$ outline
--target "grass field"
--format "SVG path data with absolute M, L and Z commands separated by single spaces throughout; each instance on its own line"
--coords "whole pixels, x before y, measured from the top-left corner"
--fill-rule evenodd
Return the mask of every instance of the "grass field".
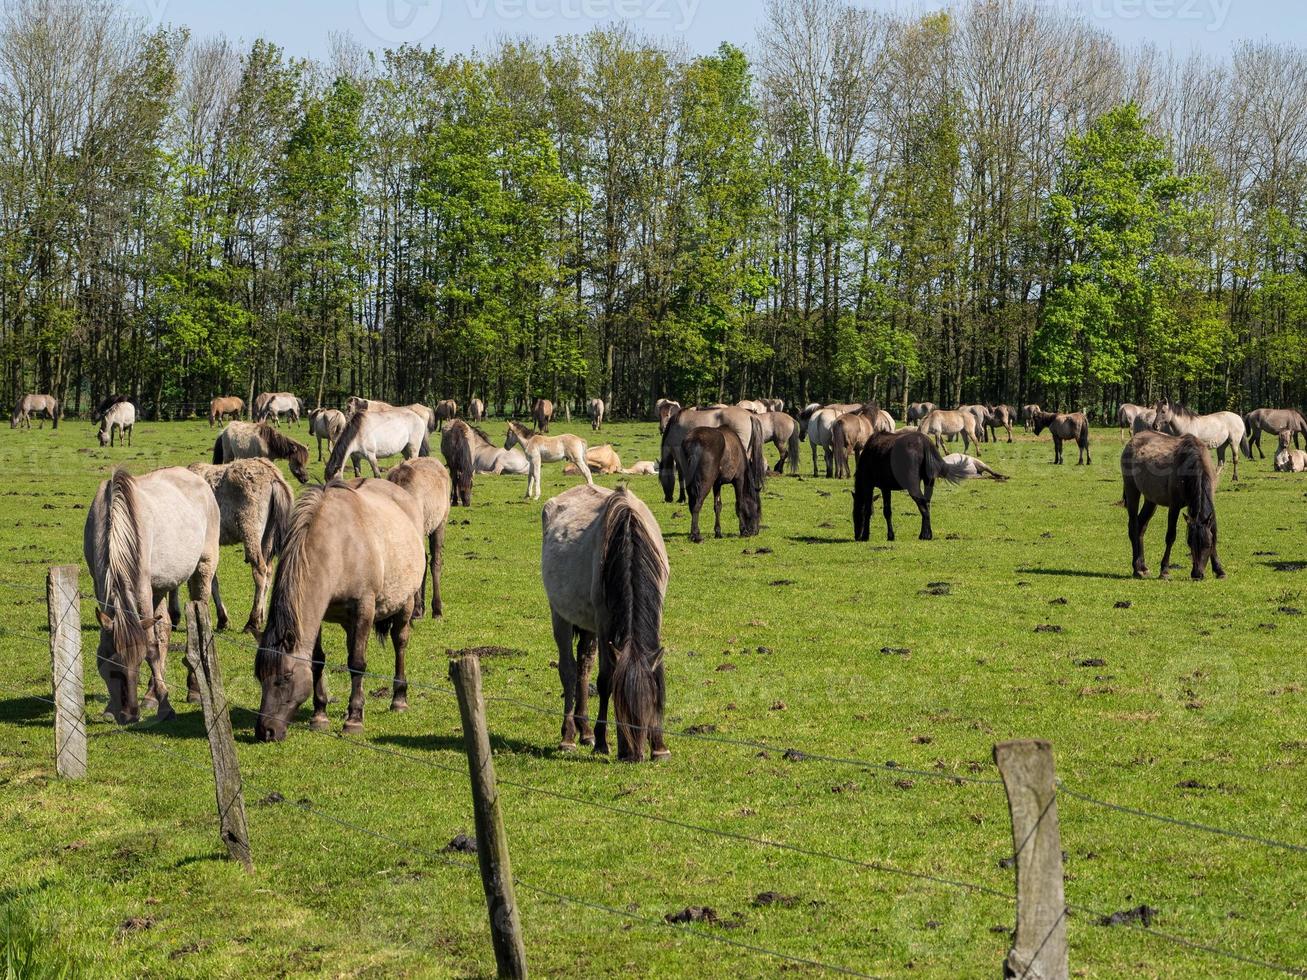
M 36 963 L 97 976 L 485 976 L 495 971 L 474 858 L 442 849 L 473 826 L 456 703 L 446 680 L 446 649 L 490 644 L 518 651 L 483 661 L 488 696 L 490 718 L 513 857 L 530 962 L 535 975 L 746 976 L 822 972 L 660 924 L 687 906 L 712 906 L 721 922 L 692 930 L 876 975 L 998 976 L 1015 910 L 1011 899 L 890 872 L 881 865 L 1012 892 L 1010 823 L 990 753 L 995 741 L 1025 736 L 1051 739 L 1065 785 L 1103 800 L 1282 840 L 1307 844 L 1307 716 L 1304 699 L 1307 480 L 1245 461 L 1237 485 L 1226 474 L 1217 497 L 1225 581 L 1190 582 L 1182 536 L 1175 581 L 1131 580 L 1114 431 L 1096 430 L 1094 465 L 1053 467 L 1051 443 L 1026 437 L 985 448 L 985 459 L 1015 479 L 937 489 L 934 542 L 918 542 L 916 508 L 899 496 L 896 543 L 887 546 L 878 507 L 871 544 L 852 543 L 849 483 L 787 476 L 768 481 L 760 537 L 739 541 L 728 501 L 725 539 L 690 544 L 686 506 L 664 504 L 655 478 L 632 478 L 663 526 L 672 569 L 665 624 L 669 730 L 711 736 L 670 738 L 671 760 L 637 767 L 557 751 L 559 691 L 547 605 L 539 579 L 540 504 L 522 501 L 525 477 L 478 478 L 474 508 L 453 511 L 446 546 L 443 620 L 418 624 L 409 653 L 410 712 L 392 716 L 387 697 L 371 697 L 362 739 L 309 733 L 306 708 L 284 744 L 254 744 L 251 638 L 229 633 L 218 640 L 244 773 L 256 874 L 221 859 L 199 706 L 178 703 L 176 720 L 129 736 L 98 720 L 105 690 L 94 668 L 94 610 L 83 602 L 91 776 L 73 784 L 53 777 L 44 579 L 48 564 L 81 562 L 82 522 L 98 482 L 118 463 L 134 471 L 207 458 L 213 435 L 204 423 L 140 424 L 132 449 L 100 450 L 88 422 L 68 421 L 57 431 L 6 431 L 0 439 L 0 659 L 0 928 L 32 936 Z M 1107 913 L 1147 904 L 1158 912 L 1153 928 L 1266 961 L 1307 966 L 1307 855 L 1143 819 L 1062 794 L 1059 805 L 1070 904 Z M 1259 971 L 1076 911 L 1070 918 L 1071 966 L 1076 976 L 1205 976 Z M 224 550 L 220 577 L 235 623 L 247 614 L 252 582 L 236 546 Z M 613 424 L 605 433 L 628 462 L 656 456 L 656 425 Z M 860 866 L 632 816 L 652 815 L 854 859 Z M 545 477 L 545 499 L 574 483 L 553 464 Z M 876 764 L 864 767 L 785 754 L 788 747 Z M 1158 568 L 1165 521 L 1150 529 L 1148 565 Z M 331 674 L 337 734 L 348 678 Z M 368 669 L 386 674 L 391 658 L 374 640 Z M 329 664 L 342 664 L 342 634 L 326 633 Z M 549 897 L 546 891 L 609 906 L 626 917 Z M 168 683 L 184 691 L 185 670 L 174 652 Z M 632 811 L 597 810 L 532 788 Z M 932 779 L 904 768 L 986 781 Z

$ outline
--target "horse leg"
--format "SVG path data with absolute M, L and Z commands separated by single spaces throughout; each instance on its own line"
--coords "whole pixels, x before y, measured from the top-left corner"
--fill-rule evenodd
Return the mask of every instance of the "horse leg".
M 374 452 L 370 451 L 366 453 L 366 459 L 372 471 L 374 478 L 381 479 L 381 470 L 379 466 L 378 461 Z
M 1161 564 L 1160 579 L 1170 579 L 1170 559 L 1173 546 L 1176 537 L 1177 523 L 1180 512 L 1180 505 L 1171 504 L 1168 509 L 1168 519 L 1164 553 Z
M 720 518 L 722 506 L 721 483 L 719 481 L 714 484 L 713 492 L 714 498 L 714 511 L 715 519 L 714 536 L 719 539 L 723 537 Z
M 443 523 L 429 535 L 431 591 L 431 613 L 433 617 L 440 617 L 444 614 L 440 591 L 440 582 L 443 566 L 443 552 L 445 533 L 445 524 Z
M 579 727 L 579 739 L 582 745 L 593 746 L 595 739 L 588 715 L 589 681 L 596 654 L 596 637 L 594 633 L 577 629 L 576 634 L 576 688 L 573 717 L 575 722 Z
M 558 671 L 563 694 L 563 719 L 559 747 L 563 750 L 575 750 L 577 733 L 575 722 L 575 714 L 577 702 L 577 666 L 572 647 L 575 631 L 572 624 L 560 617 L 557 612 L 552 612 L 552 621 L 553 633 L 558 652 Z
M 815 479 L 818 475 L 817 457 L 818 449 L 816 442 L 810 440 L 812 458 L 813 476 Z
M 408 685 L 406 674 L 406 649 L 411 633 L 411 624 L 412 614 L 411 609 L 408 615 L 403 614 L 393 617 L 390 634 L 395 653 L 395 663 L 390 710 L 394 712 L 408 711 L 407 692 Z
M 895 540 L 895 536 L 892 521 L 892 513 L 891 492 L 887 489 L 882 490 L 882 504 L 883 514 L 887 528 L 887 540 L 891 542 Z
M 351 691 L 343 731 L 347 734 L 357 734 L 363 731 L 364 701 L 363 684 L 369 631 L 371 630 L 376 609 L 372 602 L 359 601 L 346 626 L 347 640 L 349 645 L 348 666 L 351 676 Z
M 1260 448 L 1261 430 L 1260 425 L 1254 427 L 1253 431 L 1249 435 L 1249 439 L 1250 449 L 1256 449 L 1259 454 L 1259 459 L 1265 459 L 1264 451 Z M 1297 443 L 1297 435 L 1295 432 L 1294 441 L 1296 447 Z
M 255 542 L 252 547 L 248 542 L 246 548 L 246 561 L 250 566 L 254 584 L 254 598 L 244 631 L 257 634 L 262 629 L 266 599 L 272 573 L 271 565 L 263 558 L 261 543 Z
M 1157 505 L 1150 500 L 1145 500 L 1136 518 L 1136 532 L 1138 540 L 1138 563 L 1136 567 L 1136 577 L 1142 577 L 1147 575 L 1147 569 L 1143 563 L 1143 540 L 1146 534 L 1148 525 L 1156 509 Z
M 155 642 L 147 647 L 146 659 L 150 667 L 152 678 L 141 706 L 142 710 L 157 705 L 157 720 L 163 722 L 175 717 L 175 713 L 170 704 L 165 676 L 169 634 L 171 630 L 167 614 L 167 596 L 160 596 L 155 604 L 154 615 L 159 617 L 152 629 Z M 195 681 L 188 668 L 188 688 Z
M 702 543 L 702 537 L 699 526 L 699 519 L 703 498 L 697 487 L 692 485 L 690 489 L 688 505 L 691 512 L 691 521 L 690 540 L 694 543 Z
M 181 629 L 182 615 L 178 593 L 178 589 L 174 589 L 169 592 L 168 599 L 168 614 L 173 629 Z
M 1057 465 L 1061 465 L 1064 461 L 1063 452 L 1063 445 L 1061 437 L 1054 435 L 1055 457 L 1054 463 Z
M 585 458 L 584 451 L 574 458 L 574 461 L 589 485 L 593 486 L 594 483 L 591 471 Z
M 323 630 L 319 630 L 314 642 L 314 663 L 311 668 L 314 672 L 314 714 L 308 722 L 308 727 L 315 732 L 327 732 L 331 727 L 331 722 L 327 718 L 327 673 L 324 669 L 327 664 L 327 653 L 323 648 Z
M 922 520 L 921 530 L 919 536 L 919 540 L 933 540 L 933 531 L 930 519 L 930 504 L 933 494 L 934 480 L 923 480 L 923 490 L 919 496 L 914 495 L 914 501 L 918 507 Z

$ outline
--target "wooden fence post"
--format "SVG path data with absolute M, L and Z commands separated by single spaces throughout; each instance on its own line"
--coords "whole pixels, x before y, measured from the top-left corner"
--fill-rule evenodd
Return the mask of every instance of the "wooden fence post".
M 250 872 L 253 868 L 239 767 L 229 712 L 213 641 L 207 603 L 190 602 L 188 607 L 186 664 L 197 681 L 213 766 L 220 835 L 232 859 L 238 861 Z
M 1017 920 L 1013 943 L 1004 965 L 1004 976 L 1034 980 L 1067 980 L 1069 967 L 1061 847 L 1056 801 L 1056 784 L 1052 746 L 1044 740 L 1014 740 L 995 745 L 993 753 L 1007 793 L 1011 817 L 1017 888 Z
M 507 839 L 503 825 L 482 694 L 479 658 L 465 654 L 449 663 L 449 673 L 457 692 L 468 761 L 474 807 L 477 854 L 487 903 L 494 950 L 500 977 L 523 978 L 527 976 L 525 949 L 515 897 Z
M 79 567 L 74 564 L 49 567 L 47 582 L 47 600 L 51 658 L 52 696 L 55 703 L 54 710 L 55 762 L 57 775 L 64 778 L 83 778 L 87 771 L 87 752 L 83 669 L 81 653 L 81 618 L 80 614 Z

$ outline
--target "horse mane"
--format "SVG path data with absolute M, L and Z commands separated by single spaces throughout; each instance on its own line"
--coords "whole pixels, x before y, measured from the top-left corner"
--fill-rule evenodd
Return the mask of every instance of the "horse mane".
M 141 615 L 137 602 L 137 587 L 142 577 L 139 518 L 136 482 L 127 471 L 120 469 L 114 472 L 106 487 L 107 507 L 107 521 L 104 530 L 104 551 L 106 563 L 104 604 L 114 616 L 115 626 L 141 631 Z M 120 649 L 144 652 L 143 644 L 122 644 Z
M 289 438 L 267 423 L 260 423 L 260 436 L 268 450 L 278 458 L 295 459 L 302 464 L 307 465 L 308 457 L 307 446 Z
M 297 500 L 282 541 L 281 556 L 273 583 L 265 631 L 259 641 L 255 662 L 256 677 L 261 680 L 271 676 L 277 669 L 284 649 L 292 648 L 300 639 L 300 625 L 296 611 L 296 600 L 313 570 L 304 552 L 305 541 L 329 490 L 341 484 L 334 482 L 326 486 L 316 485 L 304 489 Z
M 1215 469 L 1209 452 L 1200 440 L 1193 436 L 1184 436 L 1181 441 L 1183 455 L 1187 458 L 1178 461 L 1186 492 L 1186 499 L 1192 520 L 1199 525 L 1210 525 L 1215 519 L 1214 497 L 1216 481 Z
M 342 471 L 351 446 L 358 435 L 368 416 L 366 412 L 358 411 L 351 415 L 336 440 L 326 466 L 326 474 L 335 475 Z
M 129 401 L 128 395 L 115 394 L 107 397 L 99 404 L 92 416 L 92 421 L 98 421 L 109 409 L 118 404 Z
M 512 420 L 508 420 L 508 425 L 519 429 L 524 436 L 528 439 L 533 437 L 539 433 L 524 424 Z
M 482 441 L 488 446 L 494 447 L 494 443 L 487 433 L 479 427 L 463 422 L 467 429 L 471 430 Z M 460 422 L 463 420 L 455 420 Z

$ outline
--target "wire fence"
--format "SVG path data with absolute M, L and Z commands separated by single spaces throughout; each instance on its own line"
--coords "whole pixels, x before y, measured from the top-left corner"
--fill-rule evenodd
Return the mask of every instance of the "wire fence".
M 1008 906 L 1015 900 L 1013 893 L 980 883 L 765 837 L 706 825 L 677 817 L 601 801 L 501 776 L 498 784 L 526 793 L 604 812 L 672 827 L 696 835 L 792 854 L 1002 900 Z M 642 915 L 587 896 L 572 895 L 513 876 L 524 892 L 659 928 L 672 928 L 694 937 L 742 949 L 751 953 L 847 975 L 867 976 L 856 969 L 761 946 L 716 931 Z M 741 738 L 694 730 L 667 730 L 668 737 L 768 752 L 784 752 L 794 757 L 876 773 L 920 776 L 957 785 L 1002 786 L 998 778 L 953 774 L 782 746 L 778 741 Z M 1196 832 L 1296 854 L 1307 850 L 1302 844 L 1172 816 L 1104 800 L 1058 780 L 1056 794 L 1090 806 Z M 465 870 L 474 870 L 475 864 L 396 837 L 317 807 L 278 787 L 269 790 L 308 815 L 342 829 L 378 840 L 433 862 Z M 1307 976 L 1306 970 L 1158 929 L 1149 922 L 1132 920 L 1120 923 L 1152 938 L 1233 963 L 1299 976 Z M 331 739 L 352 752 L 376 753 L 403 763 L 467 778 L 466 767 L 331 731 L 320 731 L 305 725 L 303 730 Z M 135 741 L 209 775 L 211 768 L 167 747 L 151 736 L 152 725 L 119 726 L 94 738 L 133 736 Z M 485 701 L 557 718 L 561 711 L 510 695 L 486 694 Z M 218 638 L 227 649 L 256 654 L 263 648 L 250 637 L 219 633 Z M 47 644 L 52 634 L 0 626 L 0 636 Z M 1090 905 L 1068 901 L 1062 913 L 1104 921 L 1110 916 Z M 458 698 L 449 684 L 409 680 L 408 688 Z M 393 682 L 394 675 L 327 666 L 332 671 Z M 0 579 L 0 586 L 14 591 L 45 592 L 31 583 Z M 239 702 L 228 694 L 223 710 L 234 708 L 262 718 L 262 710 Z M 55 699 L 7 687 L 6 692 L 57 707 Z M 273 786 L 264 774 L 245 771 L 242 778 L 265 788 Z M 84 714 L 85 704 L 66 706 Z M 78 598 L 95 602 L 94 597 L 80 592 Z M 314 659 L 282 654 L 312 664 Z M 103 603 L 99 605 L 111 613 L 117 611 Z M 53 691 L 62 689 L 56 677 Z M 1024 849 L 1024 840 L 1012 858 Z

